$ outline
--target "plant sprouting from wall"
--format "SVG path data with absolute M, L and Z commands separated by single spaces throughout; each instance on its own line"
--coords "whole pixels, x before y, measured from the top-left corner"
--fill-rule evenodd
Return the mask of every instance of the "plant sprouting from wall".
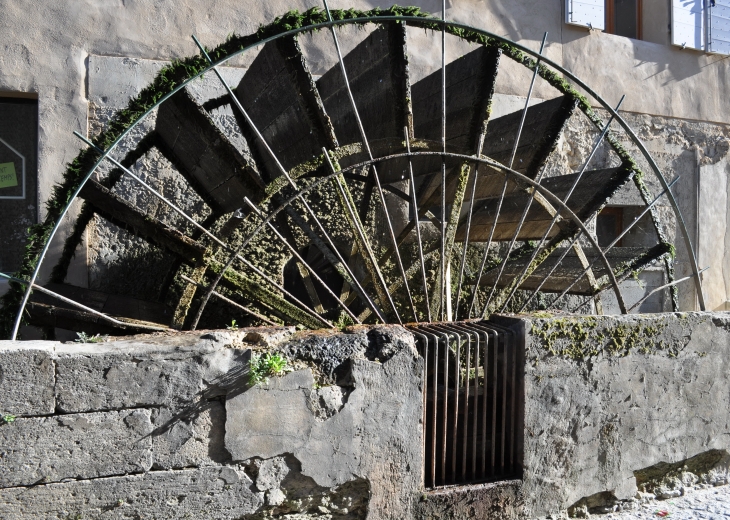
M 278 353 L 267 353 L 263 355 L 252 353 L 249 372 L 249 383 L 251 387 L 261 383 L 267 384 L 269 377 L 280 376 L 292 370 L 289 366 L 288 361 L 285 357 Z

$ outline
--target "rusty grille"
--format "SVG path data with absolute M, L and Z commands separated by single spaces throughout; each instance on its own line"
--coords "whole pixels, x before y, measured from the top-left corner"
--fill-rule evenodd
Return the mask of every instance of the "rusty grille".
M 421 325 L 410 328 L 417 338 L 419 350 L 425 361 L 424 410 L 424 480 L 427 488 L 520 478 L 522 471 L 523 385 L 523 358 L 522 339 L 518 333 L 491 322 L 463 322 Z

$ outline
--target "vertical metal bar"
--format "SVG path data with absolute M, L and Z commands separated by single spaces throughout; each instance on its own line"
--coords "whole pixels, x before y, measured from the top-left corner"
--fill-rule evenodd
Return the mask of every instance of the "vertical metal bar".
M 512 169 L 516 155 L 517 150 L 526 118 L 526 116 L 534 87 L 539 71 L 540 63 L 541 61 L 539 56 L 537 58 L 533 75 L 526 100 L 525 105 L 514 144 L 509 164 L 509 168 Z M 548 34 L 546 31 L 545 33 L 540 47 L 539 54 L 542 55 Z
M 425 300 L 428 322 L 432 322 L 432 318 L 428 293 L 428 286 L 420 227 L 418 207 L 414 176 L 412 164 L 409 132 L 408 127 L 404 127 L 405 135 L 405 139 L 408 155 L 410 187 L 411 191 L 417 241 L 423 284 L 423 292 Z
M 443 424 L 442 447 L 442 459 L 441 474 L 442 482 L 445 482 L 446 474 L 446 461 L 447 439 L 447 425 L 449 401 L 448 397 L 449 389 L 449 360 L 450 348 L 448 336 L 444 335 L 444 354 L 443 375 L 444 379 L 443 406 Z
M 519 346 L 512 336 L 512 360 L 511 383 L 511 399 L 510 414 L 511 418 L 510 439 L 510 447 L 509 470 L 510 476 L 514 475 L 517 441 L 516 423 L 517 411 L 517 401 L 516 399 L 518 390 L 517 377 L 517 370 L 518 350 Z
M 500 467 L 501 469 L 500 476 L 505 476 L 506 429 L 507 419 L 506 415 L 507 411 L 507 386 L 508 362 L 509 338 L 503 334 L 504 341 L 503 348 L 503 364 L 502 387 L 502 398 L 501 431 L 501 448 Z
M 454 404 L 452 432 L 452 473 L 450 481 L 452 483 L 456 482 L 457 468 L 457 441 L 459 418 L 459 403 L 460 399 L 459 390 L 461 383 L 461 345 L 462 343 L 460 334 L 456 334 L 457 342 L 457 346 L 454 371 L 455 375 L 454 384 Z
M 409 302 L 415 321 L 418 321 L 415 307 L 410 290 L 395 234 L 393 228 L 385 197 L 375 164 L 371 164 L 372 173 L 386 219 L 389 234 L 393 245 L 397 263 L 406 291 Z M 330 26 L 331 33 L 333 37 L 341 71 L 348 95 L 364 146 L 371 161 L 373 157 L 359 113 L 350 86 L 343 58 L 334 26 Z M 333 21 L 327 0 L 323 0 L 326 13 L 329 21 Z M 397 319 L 402 322 L 396 310 Z
M 444 443 L 445 453 L 448 452 L 448 439 L 452 439 L 451 448 L 451 471 L 450 478 L 441 484 L 453 483 L 456 472 L 456 455 L 457 445 L 455 441 L 458 424 L 458 389 L 460 378 L 460 368 L 459 359 L 461 348 L 461 338 L 458 334 L 454 334 L 457 343 L 456 354 L 456 361 L 454 382 L 455 388 L 454 404 L 453 406 L 454 410 L 452 414 L 453 419 L 449 425 L 449 411 L 447 406 L 444 406 Z M 445 359 L 447 359 L 451 350 L 449 344 L 451 328 L 443 324 L 429 326 L 429 330 L 437 331 L 437 333 L 442 335 L 447 340 L 447 348 L 445 351 Z M 445 384 L 446 390 L 445 395 L 448 395 L 448 384 Z M 450 426 L 452 430 L 450 437 L 447 433 Z M 445 365 L 446 372 L 449 365 Z M 444 465 L 447 461 L 444 457 Z
M 441 250 L 440 273 L 440 303 L 439 307 L 441 320 L 444 321 L 446 304 L 445 300 L 446 296 L 446 267 L 445 265 L 446 253 L 446 172 L 445 157 L 442 157 L 441 182 Z M 446 81 L 445 58 L 445 24 L 443 24 L 441 34 L 441 59 L 442 81 L 442 116 L 441 120 L 442 140 L 442 152 L 446 154 Z M 442 0 L 442 22 L 445 22 L 445 18 L 446 0 Z
M 512 475 L 516 445 L 516 435 L 514 430 L 516 418 L 516 378 L 517 350 L 518 346 L 515 337 L 515 333 L 511 330 L 500 325 L 492 324 L 492 326 L 500 330 L 505 338 L 504 364 L 505 366 L 504 376 L 503 411 L 503 439 L 505 430 L 507 433 L 507 438 L 503 442 L 503 459 L 506 459 L 503 464 L 503 477 L 507 477 Z M 509 407 L 507 404 L 507 389 L 510 388 Z M 509 451 L 507 446 L 509 442 Z
M 422 428 L 422 449 L 423 471 L 422 478 L 425 486 L 428 481 L 426 472 L 428 467 L 427 456 L 427 414 L 428 366 L 428 337 L 417 330 L 409 329 L 416 337 L 418 347 L 420 345 L 419 353 L 424 360 L 424 364 L 422 382 L 423 387 L 422 392 L 422 416 L 421 420 Z
M 479 163 L 475 163 L 474 168 L 474 178 L 472 183 L 468 213 L 467 218 L 465 237 L 463 242 L 462 255 L 458 278 L 456 302 L 454 314 L 454 320 L 459 320 L 459 309 L 465 264 L 468 245 L 472 219 L 475 196 L 477 184 L 479 167 Z M 483 148 L 485 134 L 481 133 L 479 140 L 476 156 L 479 157 Z
M 431 443 L 430 471 L 431 483 L 431 487 L 436 487 L 437 433 L 438 397 L 437 393 L 438 389 L 438 375 L 439 371 L 438 354 L 438 340 L 436 336 L 431 333 L 427 334 L 433 342 L 433 363 L 432 392 Z
M 496 433 L 497 419 L 497 400 L 498 394 L 497 390 L 498 380 L 498 363 L 499 345 L 501 338 L 498 333 L 494 346 L 493 353 L 493 379 L 492 420 L 491 456 L 491 476 L 495 476 L 496 464 Z
M 468 439 L 469 411 L 469 377 L 471 366 L 471 341 L 467 344 L 466 359 L 466 375 L 464 378 L 464 411 L 462 451 L 462 467 L 461 476 L 462 480 L 466 478 L 467 464 Z
M 490 345 L 492 345 L 492 350 L 496 338 L 492 338 L 490 333 L 488 331 L 484 349 L 484 359 L 483 363 L 484 375 L 484 381 L 483 388 L 484 388 L 482 432 L 482 458 L 481 477 L 486 479 L 487 473 L 487 438 L 488 416 L 488 383 L 491 378 L 489 376 L 489 355 Z
M 474 399 L 472 435 L 473 436 L 472 445 L 472 462 L 471 466 L 472 470 L 472 479 L 476 479 L 477 465 L 478 421 L 479 399 L 479 359 L 480 347 L 478 334 L 474 333 L 475 338 L 474 365 Z
M 473 323 L 474 326 L 483 330 L 490 336 L 492 348 L 492 399 L 491 408 L 492 412 L 491 429 L 491 436 L 490 465 L 489 476 L 496 477 L 496 471 L 497 425 L 498 373 L 499 343 L 503 341 L 503 334 L 491 323 Z M 485 354 L 485 402 L 484 431 L 486 436 L 488 417 L 488 409 L 486 405 L 487 397 L 487 371 L 488 359 Z M 486 440 L 485 442 L 485 454 L 486 452 Z M 484 475 L 486 479 L 486 472 Z

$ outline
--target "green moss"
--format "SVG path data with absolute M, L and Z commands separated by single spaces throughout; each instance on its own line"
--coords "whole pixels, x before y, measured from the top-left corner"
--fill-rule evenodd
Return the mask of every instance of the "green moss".
M 555 356 L 565 357 L 577 361 L 583 361 L 601 354 L 620 357 L 627 356 L 633 353 L 648 354 L 663 351 L 672 357 L 677 355 L 676 347 L 659 338 L 668 325 L 662 320 L 639 320 L 627 323 L 617 322 L 611 319 L 590 316 L 578 318 L 557 318 L 533 321 L 530 334 L 539 341 L 540 347 Z

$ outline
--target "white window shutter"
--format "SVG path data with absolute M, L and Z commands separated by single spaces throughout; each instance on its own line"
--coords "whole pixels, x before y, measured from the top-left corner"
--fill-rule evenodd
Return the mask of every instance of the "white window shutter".
M 730 54 L 730 0 L 708 0 L 709 4 L 708 23 L 708 51 L 715 53 Z
M 566 0 L 566 23 L 603 30 L 605 29 L 605 0 Z
M 705 50 L 705 31 L 706 15 L 704 7 L 704 3 L 711 0 L 672 0 L 672 44 L 695 49 Z

